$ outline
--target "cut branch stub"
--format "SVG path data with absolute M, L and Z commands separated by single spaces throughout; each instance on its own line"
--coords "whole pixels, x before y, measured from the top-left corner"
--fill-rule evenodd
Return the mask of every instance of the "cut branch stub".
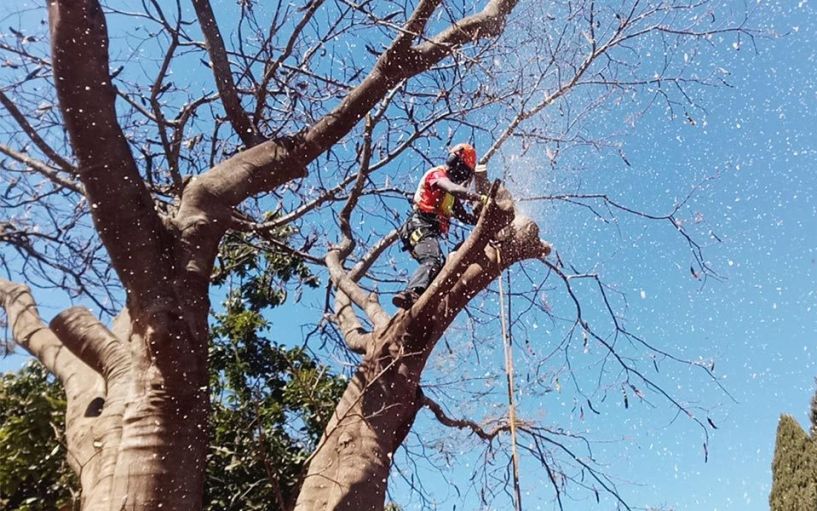
M 95 370 L 105 378 L 106 382 L 114 378 L 121 377 L 129 367 L 130 359 L 128 350 L 115 335 L 94 317 L 88 309 L 81 307 L 72 307 L 55 316 L 50 323 L 50 327 L 68 349 L 84 362 Z
M 404 316 L 407 322 L 406 331 L 413 334 L 408 337 L 417 340 L 423 347 L 415 346 L 424 351 L 429 348 L 429 343 L 419 341 L 425 335 L 432 346 L 454 318 L 478 292 L 485 288 L 507 268 L 520 260 L 546 257 L 551 251 L 550 244 L 539 239 L 539 230 L 533 219 L 517 213 L 511 194 L 496 181 L 490 189 L 488 201 L 473 232 L 462 246 L 455 252 L 449 255 L 448 261 L 431 285 L 412 308 Z M 501 264 L 498 264 L 497 250 L 502 250 Z
M 83 499 L 87 504 L 84 508 L 101 510 L 108 509 L 112 498 L 113 480 L 122 433 L 122 421 L 126 405 L 130 380 L 131 359 L 128 347 L 91 314 L 90 310 L 80 307 L 72 307 L 58 314 L 50 323 L 51 328 L 70 351 L 104 377 L 106 391 L 103 399 L 99 398 L 98 410 L 86 411 L 86 418 L 93 423 L 88 426 L 89 437 L 86 441 L 92 444 L 95 451 L 93 484 L 84 485 Z

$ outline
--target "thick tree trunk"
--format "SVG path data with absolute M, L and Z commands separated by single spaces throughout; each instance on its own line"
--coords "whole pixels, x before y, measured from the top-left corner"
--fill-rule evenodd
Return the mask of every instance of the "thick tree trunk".
M 358 370 L 342 397 L 318 447 L 312 457 L 295 509 L 299 511 L 355 510 L 372 511 L 383 508 L 388 479 L 393 453 L 403 441 L 413 422 L 418 409 L 417 388 L 419 373 L 418 357 L 403 358 L 398 343 L 393 341 L 393 334 L 389 333 L 379 341 L 383 352 L 377 359 L 363 364 Z
M 191 510 L 200 509 L 202 504 L 203 480 L 208 435 L 207 428 L 208 400 L 207 376 L 201 346 L 206 346 L 206 339 L 195 339 L 171 311 L 162 311 L 149 317 L 134 317 L 134 333 L 130 341 L 132 349 L 132 379 L 122 424 L 122 436 L 114 474 L 111 509 L 144 510 L 166 509 Z
M 0 280 L 0 302 L 6 310 L 15 340 L 43 362 L 62 382 L 67 396 L 66 435 L 69 461 L 79 476 L 82 489 L 82 509 L 97 511 L 147 510 L 196 510 L 202 507 L 203 479 L 208 437 L 207 433 L 208 395 L 206 364 L 207 334 L 201 327 L 205 318 L 195 306 L 184 315 L 179 307 L 161 306 L 152 311 L 136 311 L 119 322 L 116 335 L 110 332 L 84 308 L 67 309 L 52 320 L 50 328 L 43 324 L 27 287 Z M 198 328 L 191 327 L 184 317 L 199 317 Z

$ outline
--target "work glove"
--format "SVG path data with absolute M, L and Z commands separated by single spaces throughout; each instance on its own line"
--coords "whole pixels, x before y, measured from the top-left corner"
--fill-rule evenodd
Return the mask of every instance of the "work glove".
M 489 196 L 484 194 L 470 194 L 469 198 L 465 200 L 472 202 L 476 206 L 484 206 L 489 201 Z
M 479 217 L 482 211 L 487 204 L 489 198 L 486 194 L 479 195 L 479 199 L 473 207 L 473 213 L 475 217 Z
M 477 174 L 487 174 L 487 165 L 485 164 L 479 164 L 475 166 L 474 172 Z

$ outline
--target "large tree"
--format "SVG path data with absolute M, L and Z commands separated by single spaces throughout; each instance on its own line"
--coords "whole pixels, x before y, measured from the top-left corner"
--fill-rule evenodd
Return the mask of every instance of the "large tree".
M 267 324 L 256 309 L 257 301 L 250 307 L 240 307 L 232 300 L 227 312 L 216 316 L 210 347 L 211 413 L 204 500 L 204 509 L 213 511 L 242 510 L 290 510 L 299 489 L 304 464 L 320 436 L 344 387 L 344 380 L 335 376 L 300 348 L 286 349 L 264 337 Z M 0 494 L 0 508 L 22 511 L 78 510 L 80 493 L 75 474 L 69 467 L 63 442 L 65 403 L 63 388 L 37 361 L 31 361 L 18 371 L 5 374 L 0 381 Z
M 481 139 L 487 148 L 480 160 L 486 164 L 509 146 L 523 154 L 532 143 L 542 143 L 552 164 L 573 147 L 618 151 L 617 145 L 589 125 L 602 107 L 641 93 L 633 115 L 657 101 L 672 115 L 695 116 L 699 88 L 724 81 L 722 68 L 697 64 L 696 53 L 717 38 L 749 34 L 740 17 L 724 19 L 710 2 L 624 2 L 614 8 L 589 2 L 550 3 L 499 0 L 451 5 L 438 0 L 363 2 L 312 0 L 299 9 L 278 1 L 267 7 L 246 0 L 218 17 L 209 2 L 150 2 L 104 6 L 96 0 L 48 0 L 49 53 L 37 51 L 37 36 L 14 28 L 0 47 L 12 64 L 0 94 L 5 113 L 3 204 L 9 213 L 0 224 L 4 266 L 13 279 L 0 281 L 0 295 L 14 339 L 62 381 L 67 399 L 65 435 L 70 461 L 81 482 L 83 509 L 200 509 L 209 430 L 208 338 L 211 283 L 230 262 L 236 239 L 252 250 L 266 242 L 323 270 L 330 283 L 317 331 L 341 340 L 356 368 L 309 462 L 295 510 L 381 509 L 394 456 L 424 405 L 444 424 L 466 429 L 489 442 L 511 426 L 505 420 L 488 429 L 476 421 L 452 418 L 421 387 L 422 376 L 434 347 L 461 311 L 508 268 L 524 260 L 538 260 L 551 279 L 559 281 L 575 308 L 567 324 L 564 344 L 593 340 L 616 367 L 617 384 L 627 396 L 652 392 L 706 429 L 707 425 L 645 372 L 660 359 L 695 366 L 712 375 L 707 365 L 672 356 L 625 330 L 598 276 L 546 258 L 551 251 L 532 219 L 521 213 L 508 190 L 497 183 L 477 183 L 491 197 L 477 224 L 412 310 L 391 314 L 380 305 L 380 286 L 396 278 L 383 256 L 394 251 L 396 217 L 390 197 L 405 195 L 393 180 L 405 179 L 405 154 L 421 155 L 458 137 Z M 559 502 L 569 479 L 620 498 L 613 483 L 561 442 L 561 432 L 526 423 L 519 428 L 531 441 L 530 454 L 543 464 Z M 537 197 L 594 210 L 594 202 L 616 211 L 671 224 L 692 250 L 694 276 L 712 274 L 694 237 L 679 219 L 685 199 L 659 215 L 633 210 L 604 193 L 559 193 Z M 93 304 L 106 317 L 117 316 L 109 327 L 83 307 L 68 308 L 44 325 L 28 287 L 11 280 L 26 280 L 38 288 L 56 287 Z M 575 286 L 578 281 L 596 282 L 611 325 L 608 334 L 588 322 Z M 651 353 L 647 367 L 616 350 L 619 337 Z M 530 120 L 552 108 L 560 114 L 545 130 L 532 126 Z M 287 225 L 297 229 L 303 243 L 280 241 L 279 231 Z M 563 455 L 577 470 L 569 470 L 553 460 Z M 376 172 L 386 167 L 392 172 L 378 181 Z M 118 25 L 109 41 L 109 20 Z M 529 304 L 547 309 L 536 297 Z

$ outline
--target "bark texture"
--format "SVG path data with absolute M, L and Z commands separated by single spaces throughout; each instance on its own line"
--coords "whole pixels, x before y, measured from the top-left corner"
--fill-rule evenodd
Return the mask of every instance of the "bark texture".
M 72 309 L 56 317 L 50 331 L 101 383 L 102 390 L 76 424 L 69 419 L 69 430 L 80 424 L 81 452 L 93 452 L 92 463 L 78 462 L 86 509 L 195 509 L 201 506 L 204 464 L 207 442 L 206 316 L 208 309 L 206 293 L 190 296 L 185 247 L 186 233 L 167 227 L 156 212 L 117 119 L 114 90 L 109 72 L 107 29 L 101 7 L 96 1 L 50 1 L 48 5 L 55 81 L 65 124 L 79 164 L 78 172 L 90 204 L 95 225 L 111 257 L 113 266 L 127 291 L 129 325 L 126 337 L 119 339 L 85 312 Z M 53 370 L 58 375 L 65 370 L 57 365 Z M 209 266 L 200 269 L 209 275 Z

